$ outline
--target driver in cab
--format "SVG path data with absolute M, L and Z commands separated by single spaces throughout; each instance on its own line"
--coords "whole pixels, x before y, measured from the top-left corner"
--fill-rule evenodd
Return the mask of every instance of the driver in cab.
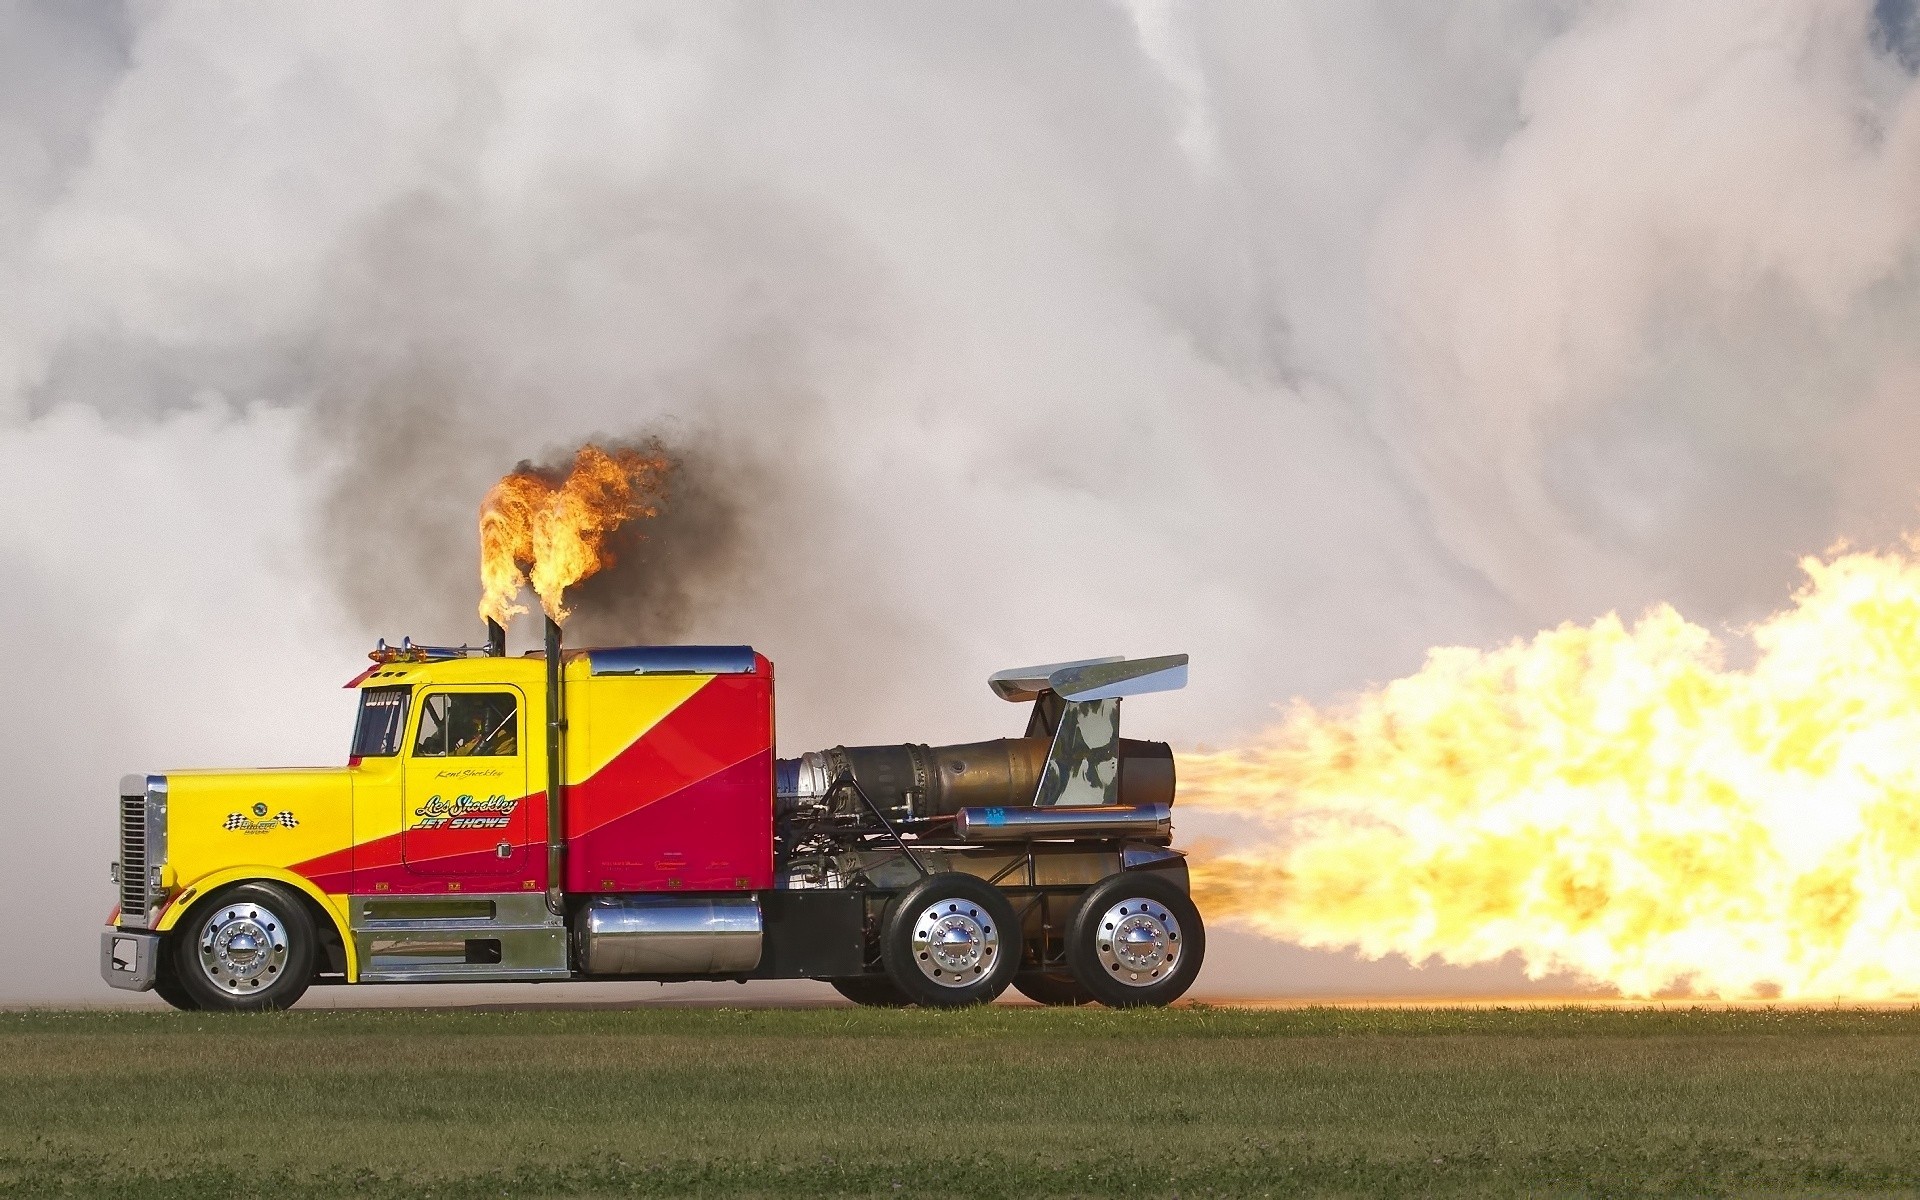
M 489 729 L 485 712 L 475 712 L 463 723 L 464 728 L 459 730 L 451 753 L 455 756 L 483 756 L 512 755 L 515 751 L 514 724 L 511 712 L 504 715 L 497 726 Z

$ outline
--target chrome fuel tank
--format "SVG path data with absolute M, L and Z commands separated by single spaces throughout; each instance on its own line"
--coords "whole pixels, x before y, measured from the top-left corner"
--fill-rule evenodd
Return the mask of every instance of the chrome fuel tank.
M 715 896 L 616 895 L 593 897 L 576 915 L 573 923 L 577 965 L 584 974 L 600 976 L 729 975 L 751 972 L 760 964 L 764 922 L 755 896 Z

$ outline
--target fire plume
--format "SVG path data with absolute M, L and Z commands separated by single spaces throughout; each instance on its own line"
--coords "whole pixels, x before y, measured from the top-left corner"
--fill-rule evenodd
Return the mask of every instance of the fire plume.
M 531 586 L 547 615 L 557 622 L 567 619 L 564 592 L 612 563 L 606 539 L 630 520 L 655 517 L 671 464 L 663 455 L 630 448 L 605 449 L 591 443 L 580 447 L 565 475 L 524 465 L 501 479 L 486 495 L 479 514 L 483 597 L 478 608 L 482 617 L 504 623 L 528 609 L 516 602 L 522 587 Z
M 1566 625 L 1496 650 L 1435 649 L 1422 670 L 1329 712 L 1299 704 L 1249 748 L 1181 756 L 1181 806 L 1254 816 L 1270 838 L 1193 861 L 1197 898 L 1208 915 L 1302 944 L 1466 965 L 1519 955 L 1532 977 L 1571 971 L 1632 996 L 1684 993 L 1732 998 L 1883 999 L 1920 996 L 1920 541 L 1903 553 L 1843 553 L 1802 563 L 1808 579 L 1789 607 L 1751 628 L 1752 665 L 1730 669 L 1722 641 L 1663 605 L 1630 626 L 1612 615 L 1585 627 Z

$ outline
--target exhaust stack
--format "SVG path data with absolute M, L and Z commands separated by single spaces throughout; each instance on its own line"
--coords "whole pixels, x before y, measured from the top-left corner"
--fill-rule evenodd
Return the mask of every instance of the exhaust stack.
M 492 618 L 488 618 L 486 622 L 487 636 L 487 655 L 493 657 L 506 657 L 506 630 L 500 623 Z
M 546 904 L 550 912 L 557 916 L 564 915 L 564 869 L 565 865 L 562 736 L 565 726 L 562 704 L 562 677 L 561 632 L 560 625 L 549 616 L 545 621 L 546 699 L 547 711 L 547 874 Z

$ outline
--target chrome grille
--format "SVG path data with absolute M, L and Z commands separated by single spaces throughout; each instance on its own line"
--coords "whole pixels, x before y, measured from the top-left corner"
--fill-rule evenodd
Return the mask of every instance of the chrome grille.
M 120 796 L 120 926 L 125 927 L 144 928 L 148 923 L 149 901 L 149 838 L 146 795 Z

